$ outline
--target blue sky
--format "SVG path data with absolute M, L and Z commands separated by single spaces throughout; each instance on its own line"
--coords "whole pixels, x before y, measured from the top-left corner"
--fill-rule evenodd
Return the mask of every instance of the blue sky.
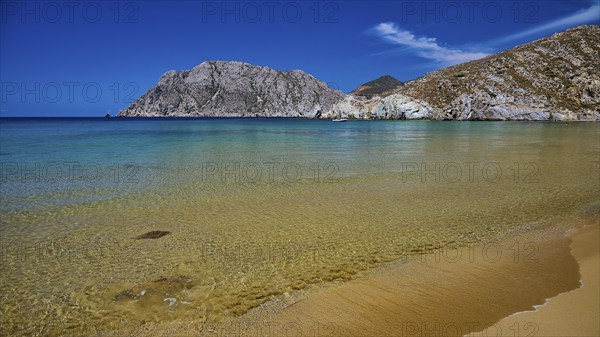
M 114 115 L 155 84 L 162 73 L 172 69 L 189 69 L 206 60 L 237 60 L 282 70 L 301 69 L 345 92 L 350 91 L 362 83 L 387 74 L 406 82 L 434 70 L 494 53 L 582 24 L 599 24 L 600 0 L 548 1 L 266 1 L 25 1 L 0 0 L 0 81 L 2 85 L 0 116 L 102 116 L 107 112 Z

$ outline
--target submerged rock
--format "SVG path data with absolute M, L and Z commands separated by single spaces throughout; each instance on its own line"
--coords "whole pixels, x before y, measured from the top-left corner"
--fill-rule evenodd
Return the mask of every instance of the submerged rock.
M 123 290 L 118 293 L 114 296 L 114 300 L 118 302 L 137 302 L 144 306 L 153 305 L 164 307 L 165 301 L 169 308 L 181 304 L 192 304 L 190 291 L 196 284 L 192 278 L 184 275 L 177 275 L 173 276 L 163 276 L 153 281 L 145 282 L 131 288 Z
M 136 237 L 135 239 L 155 239 L 160 238 L 166 235 L 171 234 L 171 232 L 165 231 L 151 231 Z
M 133 299 L 137 297 L 137 295 L 133 292 L 131 290 L 127 289 L 128 290 L 124 290 L 115 295 L 115 298 L 114 296 L 115 301 L 119 301 L 125 299 Z
M 179 291 L 183 289 L 189 288 L 193 285 L 191 277 L 180 275 L 176 275 L 174 276 L 167 276 L 169 277 L 162 276 L 152 282 L 156 285 L 160 285 L 162 287 L 171 288 L 171 290 L 175 290 Z

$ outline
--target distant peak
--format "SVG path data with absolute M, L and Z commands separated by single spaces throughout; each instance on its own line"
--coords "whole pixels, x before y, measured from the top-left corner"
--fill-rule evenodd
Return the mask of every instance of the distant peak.
M 351 94 L 362 96 L 367 96 L 382 95 L 395 89 L 403 85 L 404 83 L 389 75 L 384 75 L 372 81 L 363 84 L 353 91 L 352 90 Z

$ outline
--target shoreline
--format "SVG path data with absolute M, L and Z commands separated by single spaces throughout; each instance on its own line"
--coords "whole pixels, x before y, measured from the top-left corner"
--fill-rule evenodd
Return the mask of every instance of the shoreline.
M 332 121 L 337 118 L 292 117 L 263 116 L 167 116 L 120 116 L 116 115 L 111 117 L 101 116 L 0 116 L 0 120 L 32 120 L 63 119 L 106 120 L 212 120 L 233 120 L 237 119 L 244 120 L 303 120 L 326 121 Z M 397 122 L 489 122 L 517 122 L 521 123 L 534 122 L 540 122 L 554 124 L 559 124 L 600 123 L 600 119 L 590 120 L 563 120 L 541 119 L 472 119 L 468 120 L 448 119 L 431 119 L 427 118 L 417 119 L 393 119 L 375 118 L 369 119 L 347 118 L 348 121 L 355 122 L 384 122 L 388 121 Z
M 253 336 L 259 331 L 265 332 L 268 326 L 270 336 L 284 336 L 291 331 L 318 336 L 472 336 L 589 336 L 598 334 L 598 293 L 591 294 L 583 289 L 598 289 L 598 277 L 594 278 L 594 262 L 598 267 L 598 219 L 592 216 L 575 225 L 556 225 L 503 239 L 496 243 L 456 250 L 413 257 L 405 261 L 392 262 L 369 273 L 364 277 L 344 283 L 329 285 L 277 303 L 269 303 L 248 313 L 225 327 L 246 328 L 246 335 Z M 586 324 L 583 329 L 577 321 L 584 316 Z M 570 316 L 561 316 L 564 310 L 570 311 Z M 596 307 L 589 304 L 595 301 Z
M 600 336 L 600 322 L 597 317 L 600 312 L 600 297 L 599 292 L 600 286 L 599 277 L 600 259 L 599 255 L 600 247 L 600 224 L 596 223 L 585 226 L 572 235 L 571 253 L 578 262 L 581 279 L 579 288 L 558 295 L 548 299 L 541 305 L 534 306 L 534 310 L 515 313 L 494 324 L 506 331 L 519 322 L 529 322 L 531 328 L 535 329 L 537 336 Z M 486 334 L 481 332 L 470 336 L 483 336 Z
M 306 336 L 381 337 L 466 336 L 471 337 L 494 336 L 592 336 L 598 333 L 598 292 L 590 295 L 589 290 L 598 289 L 598 252 L 600 221 L 598 214 L 587 214 L 570 222 L 562 221 L 523 233 L 514 233 L 496 242 L 412 257 L 387 263 L 353 280 L 311 287 L 296 293 L 282 295 L 240 316 L 218 323 L 199 321 L 146 325 L 132 335 L 199 336 Z M 566 310 L 570 316 L 562 316 Z M 583 318 L 586 324 L 579 324 Z

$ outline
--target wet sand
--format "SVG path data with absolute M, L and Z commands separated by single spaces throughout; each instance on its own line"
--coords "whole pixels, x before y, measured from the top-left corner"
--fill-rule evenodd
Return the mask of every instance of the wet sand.
M 322 336 L 463 336 L 471 333 L 475 336 L 489 335 L 498 336 L 598 336 L 598 221 L 587 219 L 589 226 L 578 230 L 559 225 L 545 230 L 537 230 L 495 243 L 474 247 L 445 251 L 392 263 L 360 279 L 309 292 L 298 298 L 292 298 L 270 303 L 250 312 L 234 322 L 218 327 L 213 331 L 234 331 L 250 336 L 266 333 L 271 336 L 299 335 Z M 549 302 L 535 313 L 512 314 L 533 310 L 535 306 L 545 303 L 548 298 Z M 580 288 L 580 270 L 585 286 Z
M 506 318 L 495 324 L 505 331 L 509 331 L 510 327 L 529 321 L 530 332 L 536 330 L 536 336 L 600 336 L 600 281 L 600 260 L 599 256 L 600 246 L 600 225 L 596 223 L 588 226 L 577 232 L 572 238 L 571 251 L 579 264 L 580 270 L 582 287 L 549 299 L 544 305 L 537 307 L 535 311 L 524 312 L 518 313 Z M 473 335 L 476 336 L 485 336 L 485 332 Z
M 476 246 L 445 250 L 431 254 L 411 257 L 390 263 L 350 281 L 333 283 L 278 297 L 236 318 L 214 324 L 200 320 L 144 326 L 131 334 L 135 336 L 163 335 L 178 336 L 351 336 L 359 337 L 424 336 L 598 336 L 599 293 L 598 285 L 600 219 L 597 214 L 587 215 L 566 223 L 563 219 L 556 224 L 540 229 L 516 233 L 505 239 Z

